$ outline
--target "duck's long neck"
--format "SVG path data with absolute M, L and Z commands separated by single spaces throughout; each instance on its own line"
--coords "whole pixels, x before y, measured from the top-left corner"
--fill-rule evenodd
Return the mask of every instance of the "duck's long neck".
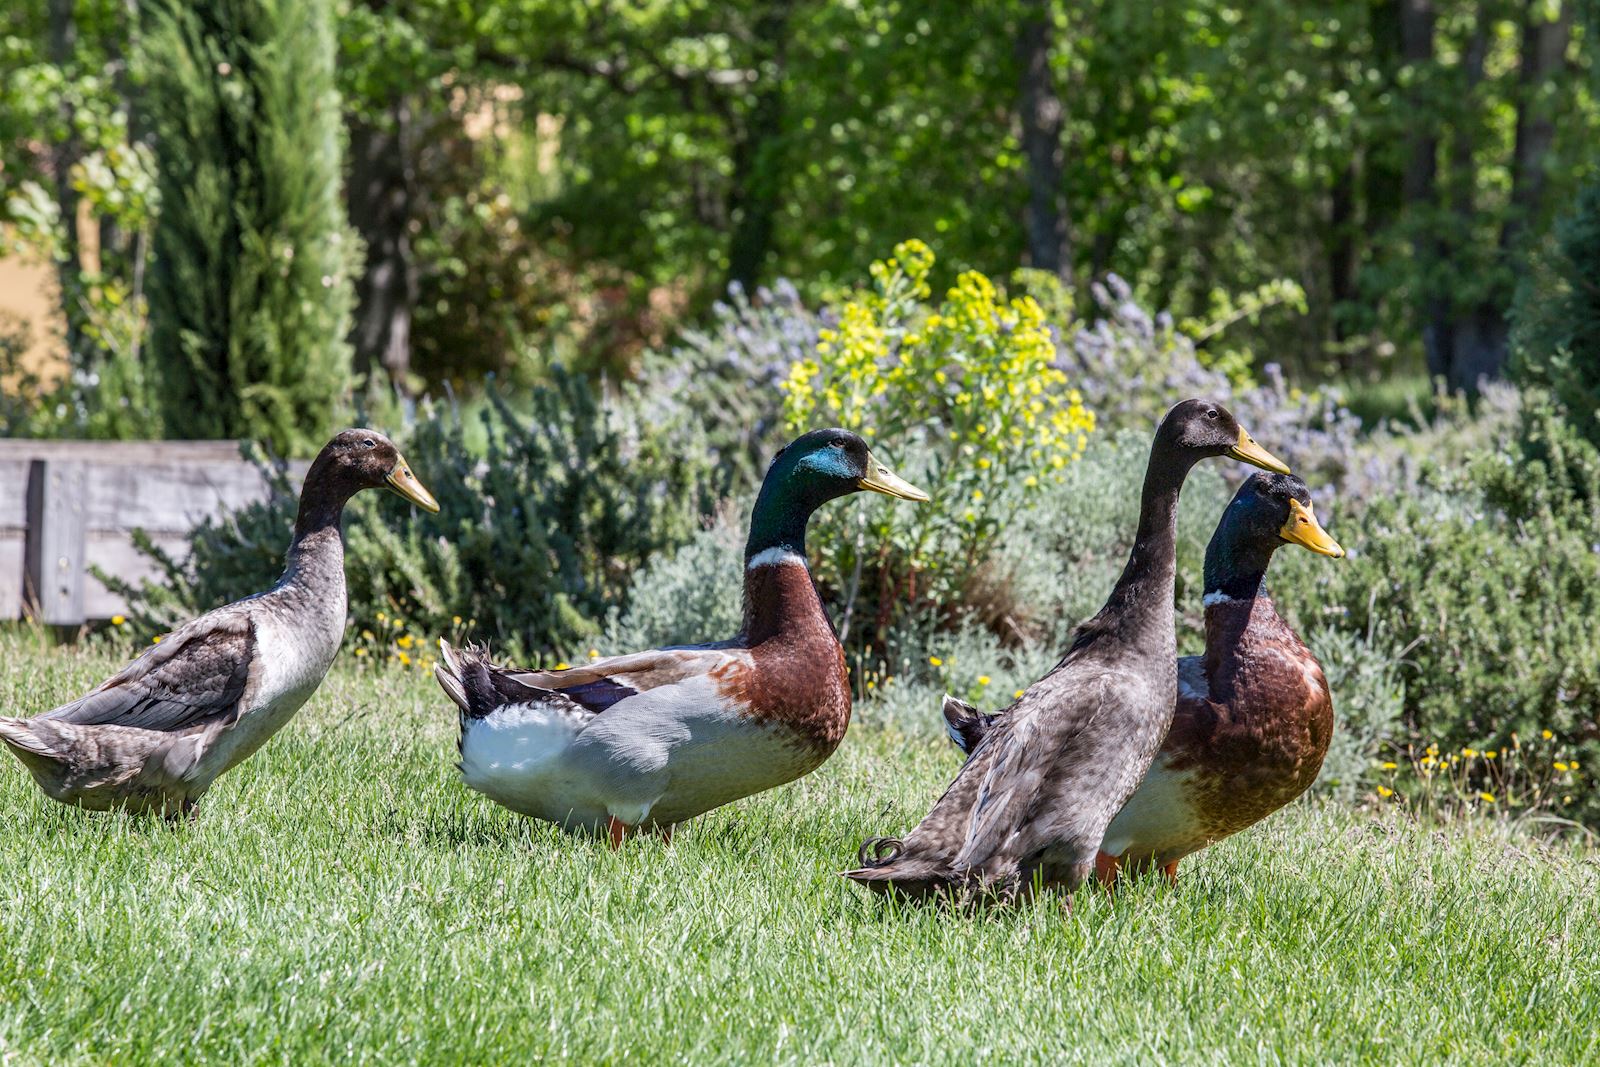
M 763 485 L 754 508 L 744 555 L 745 568 L 742 635 L 750 646 L 785 635 L 817 632 L 819 625 L 831 635 L 833 631 L 809 571 L 805 546 L 806 531 L 812 507 L 798 496 L 791 485 L 770 478 Z
M 342 595 L 344 584 L 344 544 L 342 532 L 342 512 L 351 494 L 316 477 L 315 468 L 308 476 L 302 492 L 292 540 L 287 553 L 285 570 L 279 584 Z
M 1177 509 L 1182 486 L 1192 463 L 1182 458 L 1153 449 L 1142 489 L 1141 508 L 1135 542 L 1128 562 L 1100 616 L 1116 618 L 1118 631 L 1124 640 L 1156 653 L 1168 650 L 1175 656 L 1174 601 Z
M 1204 570 L 1205 586 L 1205 669 L 1214 697 L 1220 699 L 1238 692 L 1242 671 L 1253 662 L 1250 649 L 1257 640 L 1280 640 L 1288 630 L 1267 593 L 1265 577 L 1275 547 L 1230 526 L 1227 514 L 1207 547 Z

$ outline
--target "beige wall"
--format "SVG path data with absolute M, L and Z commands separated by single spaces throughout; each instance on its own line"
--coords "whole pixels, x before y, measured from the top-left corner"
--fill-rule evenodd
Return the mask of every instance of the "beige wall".
M 13 257 L 0 259 L 0 329 L 8 330 L 17 318 L 24 320 L 29 328 L 30 346 L 23 358 L 23 367 L 52 381 L 66 368 L 64 344 L 56 299 L 55 276 L 52 265 Z

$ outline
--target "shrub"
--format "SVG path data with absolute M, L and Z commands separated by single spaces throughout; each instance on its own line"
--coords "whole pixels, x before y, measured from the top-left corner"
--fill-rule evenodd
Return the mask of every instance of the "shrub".
M 346 568 L 353 628 L 424 638 L 462 632 L 467 620 L 476 620 L 471 636 L 489 637 L 516 657 L 579 656 L 599 633 L 608 608 L 625 603 L 634 573 L 656 553 L 691 538 L 708 499 L 703 489 L 704 471 L 692 448 L 669 443 L 638 428 L 625 409 L 607 409 L 586 381 L 557 373 L 550 385 L 533 390 L 529 415 L 515 415 L 496 395 L 479 416 L 486 442 L 481 454 L 468 446 L 468 427 L 452 413 L 429 412 L 402 447 L 441 505 L 440 515 L 411 514 L 408 505 L 388 493 L 361 493 L 349 507 Z M 206 521 L 191 535 L 189 556 L 180 562 L 143 543 L 162 571 L 162 580 L 133 590 L 105 575 L 102 579 L 129 597 L 136 619 L 153 630 L 272 584 L 280 572 L 295 510 L 295 496 L 281 471 L 271 471 L 271 498 L 218 521 Z
M 795 363 L 785 384 L 784 418 L 791 434 L 832 424 L 859 432 L 932 494 L 932 502 L 913 508 L 859 500 L 821 512 L 813 522 L 818 580 L 842 594 L 842 630 L 848 635 L 858 615 L 866 621 L 867 641 L 880 645 L 900 613 L 919 603 L 944 613 L 957 613 L 965 587 L 988 561 L 997 533 L 1082 451 L 1094 419 L 1054 362 L 1054 346 L 1040 306 L 1029 296 L 1007 301 L 989 280 L 976 272 L 963 273 L 941 302 L 930 305 L 928 277 L 935 257 L 920 241 L 898 245 L 892 258 L 872 264 L 873 286 L 848 298 L 837 312 L 837 325 L 822 331 L 814 357 Z
M 1256 376 L 1205 364 L 1190 334 L 1178 329 L 1168 314 L 1152 314 L 1136 302 L 1127 283 L 1113 274 L 1090 287 L 1100 314 L 1089 322 L 1058 322 L 1063 338 L 1058 364 L 1072 375 L 1088 404 L 1107 427 L 1151 429 L 1170 406 L 1186 397 L 1201 396 L 1224 402 L 1260 442 L 1287 461 L 1315 487 L 1325 485 L 1335 494 L 1344 489 L 1358 465 L 1360 420 L 1343 407 L 1333 390 L 1309 392 L 1290 386 L 1276 363 L 1264 364 Z M 1194 328 L 1216 333 L 1220 325 Z
M 1465 464 L 1426 470 L 1415 492 L 1373 499 L 1358 515 L 1342 518 L 1337 532 L 1352 554 L 1342 566 L 1284 569 L 1297 603 L 1324 606 L 1324 620 L 1348 633 L 1384 632 L 1407 647 L 1400 674 L 1405 683 L 1405 726 L 1416 743 L 1495 750 L 1549 730 L 1588 767 L 1600 767 L 1600 555 L 1596 543 L 1600 512 L 1593 489 L 1600 477 L 1600 453 L 1533 399 L 1524 416 L 1523 439 L 1513 451 L 1482 452 Z M 1600 793 L 1591 787 L 1574 790 L 1568 813 L 1593 821 L 1600 819 Z
M 721 491 L 735 493 L 757 488 L 773 455 L 786 441 L 783 414 L 785 395 L 781 387 L 794 365 L 813 356 L 825 318 L 805 308 L 794 286 L 781 280 L 770 288 L 760 288 L 751 297 L 736 283 L 730 287 L 727 300 L 714 306 L 710 323 L 703 329 L 687 330 L 667 354 L 647 356 L 639 394 L 645 417 L 660 427 L 692 427 L 703 438 L 722 477 Z

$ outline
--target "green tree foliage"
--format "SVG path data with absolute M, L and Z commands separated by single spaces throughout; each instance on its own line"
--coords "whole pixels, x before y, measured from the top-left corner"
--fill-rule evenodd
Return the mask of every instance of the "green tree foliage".
M 283 454 L 309 453 L 326 440 L 348 385 L 349 272 L 355 251 L 340 199 L 342 128 L 333 79 L 334 40 L 329 6 L 316 0 L 221 0 L 199 5 L 166 1 L 151 6 L 143 41 L 144 105 L 156 141 L 161 208 L 155 231 L 155 260 L 151 283 L 153 354 L 161 369 L 161 395 L 167 432 L 178 437 L 239 437 L 265 441 Z
M 1584 188 L 1570 214 L 1556 226 L 1553 250 L 1519 294 L 1516 322 L 1517 369 L 1522 380 L 1549 388 L 1579 431 L 1591 441 L 1600 444 L 1600 290 L 1595 281 L 1600 278 L 1600 181 L 1591 180 Z

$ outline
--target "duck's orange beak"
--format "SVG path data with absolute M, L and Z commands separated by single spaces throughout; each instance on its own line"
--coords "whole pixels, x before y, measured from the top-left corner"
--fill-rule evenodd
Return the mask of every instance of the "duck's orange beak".
M 1343 548 L 1331 537 L 1314 516 L 1311 505 L 1302 504 L 1297 500 L 1290 500 L 1290 516 L 1280 531 L 1280 536 L 1285 540 L 1302 546 L 1313 552 L 1333 558 L 1342 558 L 1345 554 Z

